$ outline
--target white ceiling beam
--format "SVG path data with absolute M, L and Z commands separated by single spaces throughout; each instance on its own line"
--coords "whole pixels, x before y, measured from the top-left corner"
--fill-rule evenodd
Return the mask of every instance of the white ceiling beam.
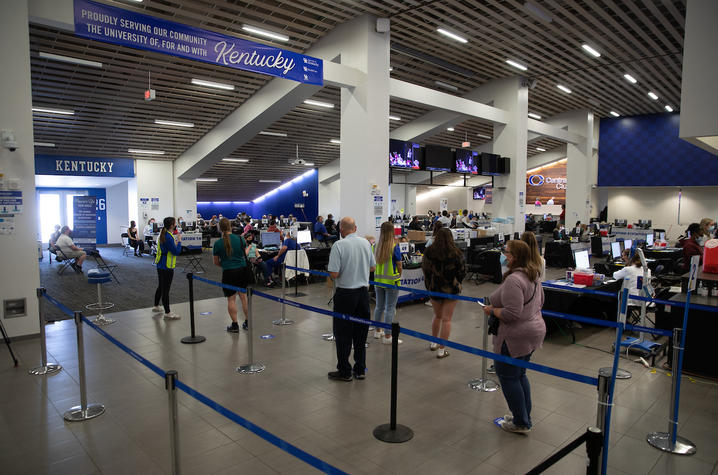
M 28 13 L 30 23 L 45 25 L 62 30 L 74 32 L 74 11 L 73 0 L 28 0 Z
M 548 137 L 568 143 L 574 144 L 578 144 L 584 137 L 576 133 L 570 132 L 558 126 L 553 125 L 549 123 L 529 118 L 528 121 L 527 126 L 529 133 L 534 133 L 544 137 Z M 532 140 L 530 136 L 528 140 Z

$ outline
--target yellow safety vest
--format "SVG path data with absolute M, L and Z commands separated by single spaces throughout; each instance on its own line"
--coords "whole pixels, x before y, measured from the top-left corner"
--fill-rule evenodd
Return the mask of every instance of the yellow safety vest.
M 396 246 L 396 242 L 392 248 L 391 254 L 387 262 L 383 263 L 377 263 L 375 271 L 374 280 L 380 283 L 392 285 L 398 285 L 400 281 L 400 274 L 394 270 L 393 261 L 392 257 Z
M 176 264 L 176 257 L 172 252 L 167 252 L 166 267 L 169 269 L 174 269 Z M 161 245 L 158 238 L 157 247 L 157 253 L 156 255 L 155 264 L 159 263 L 162 256 L 162 252 Z M 166 240 L 169 236 L 169 238 L 174 239 L 174 237 L 169 233 L 167 233 Z

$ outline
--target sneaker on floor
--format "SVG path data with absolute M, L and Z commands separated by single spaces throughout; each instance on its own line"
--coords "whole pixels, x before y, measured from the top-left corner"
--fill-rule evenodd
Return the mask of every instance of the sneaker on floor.
M 504 419 L 504 420 L 500 422 L 500 427 L 507 432 L 511 432 L 516 433 L 525 434 L 531 431 L 531 429 L 527 427 L 523 427 L 517 426 L 512 421 L 508 421 Z
M 238 333 L 239 331 L 239 326 L 237 322 L 232 322 L 232 324 L 226 328 L 227 332 L 234 333 Z
M 365 373 L 363 372 L 359 373 L 357 372 L 353 372 L 353 375 L 354 379 L 360 380 L 364 380 L 365 378 Z
M 347 375 L 343 375 L 338 371 L 328 372 L 328 378 L 333 380 L 344 381 L 352 381 L 352 376 L 351 374 Z
M 377 339 L 382 338 L 383 336 L 383 332 L 381 331 L 375 331 L 374 334 L 374 338 Z
M 494 365 L 492 363 L 487 370 L 487 372 L 491 374 L 495 374 L 496 373 Z
M 165 313 L 163 317 L 166 320 L 177 320 L 181 318 L 180 316 L 173 312 L 169 312 L 171 313 Z
M 382 344 L 391 345 L 392 343 L 393 337 L 390 336 L 389 338 L 382 338 Z M 402 344 L 403 342 L 403 340 L 399 339 L 398 340 L 398 344 Z
M 245 319 L 242 324 L 242 328 L 243 330 L 247 330 L 248 328 L 248 321 Z
M 504 421 L 511 422 L 513 421 L 513 416 L 512 414 L 508 414 L 503 416 Z
M 152 308 L 152 312 L 155 313 L 161 313 L 163 312 L 163 308 L 159 306 L 155 306 Z
M 440 346 L 436 343 L 430 343 L 430 348 L 429 346 L 430 351 L 436 351 L 439 347 Z
M 449 356 L 449 352 L 447 350 L 440 348 L 437 350 L 437 354 L 436 357 L 440 359 L 443 358 L 447 357 Z

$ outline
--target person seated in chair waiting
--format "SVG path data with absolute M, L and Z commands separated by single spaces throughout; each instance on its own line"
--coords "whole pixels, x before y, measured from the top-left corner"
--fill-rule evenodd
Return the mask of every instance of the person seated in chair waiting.
M 251 264 L 260 268 L 264 274 L 265 286 L 270 287 L 275 285 L 271 278 L 271 274 L 268 268 L 267 263 L 263 261 L 257 250 L 257 246 L 254 240 L 254 233 L 250 232 L 244 236 L 247 243 L 245 250 L 247 258 Z
M 48 249 L 51 253 L 56 254 L 56 250 L 55 249 L 57 240 L 61 234 L 61 226 L 56 224 L 54 228 L 55 230 L 51 235 L 48 242 Z
M 144 251 L 144 242 L 140 239 L 136 225 L 135 221 L 131 221 L 127 233 L 129 241 L 130 246 L 134 249 L 134 255 L 140 257 Z
M 324 224 L 329 234 L 335 235 L 337 234 L 336 223 L 334 219 L 333 220 L 333 216 L 330 212 L 330 214 L 328 214 L 326 219 L 324 222 Z
M 323 216 L 318 216 L 316 221 L 314 225 L 314 234 L 316 239 L 320 242 L 330 243 L 337 239 L 337 237 L 328 233 L 327 229 L 323 223 Z
M 414 215 L 416 216 L 413 216 L 408 226 L 408 229 L 413 230 L 417 230 L 422 231 L 423 229 L 421 224 L 418 219 L 418 216 Z
M 276 232 L 280 233 L 280 240 L 283 241 L 284 239 L 284 234 L 281 230 L 277 225 L 276 220 L 272 218 L 269 223 L 269 226 L 266 231 L 269 232 Z
M 86 256 L 86 252 L 74 244 L 74 241 L 70 238 L 71 230 L 68 225 L 61 228 L 61 234 L 56 241 L 56 245 L 68 259 L 75 259 L 75 263 L 72 264 L 73 269 L 80 273 L 82 272 L 82 266 Z
M 301 247 L 294 238 L 294 234 L 290 231 L 290 235 L 286 238 L 284 240 L 280 249 L 278 253 L 275 257 L 271 259 L 266 262 L 267 266 L 267 272 L 264 276 L 271 278 L 276 268 L 280 268 L 286 257 L 287 250 L 293 250 L 297 251 L 301 249 Z

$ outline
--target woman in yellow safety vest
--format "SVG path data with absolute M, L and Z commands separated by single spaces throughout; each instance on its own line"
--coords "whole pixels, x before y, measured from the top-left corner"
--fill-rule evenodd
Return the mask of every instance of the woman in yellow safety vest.
M 164 309 L 164 320 L 175 320 L 181 317 L 170 311 L 169 298 L 169 294 L 174 272 L 176 257 L 181 251 L 181 235 L 173 236 L 173 232 L 176 227 L 175 217 L 166 217 L 163 221 L 163 227 L 158 239 L 157 252 L 155 260 L 158 276 L 158 286 L 155 293 L 153 313 L 162 313 Z M 164 308 L 159 306 L 160 298 Z
M 381 224 L 381 231 L 379 240 L 375 247 L 376 268 L 374 278 L 375 282 L 395 286 L 399 286 L 402 269 L 402 255 L 394 237 L 394 225 L 388 221 Z M 376 285 L 375 289 L 376 295 L 376 305 L 374 315 L 375 321 L 383 321 L 388 324 L 392 323 L 396 311 L 399 289 L 385 287 Z M 382 338 L 382 343 L 388 344 L 392 342 L 391 332 L 384 333 L 381 329 L 377 329 L 374 334 L 375 339 Z

